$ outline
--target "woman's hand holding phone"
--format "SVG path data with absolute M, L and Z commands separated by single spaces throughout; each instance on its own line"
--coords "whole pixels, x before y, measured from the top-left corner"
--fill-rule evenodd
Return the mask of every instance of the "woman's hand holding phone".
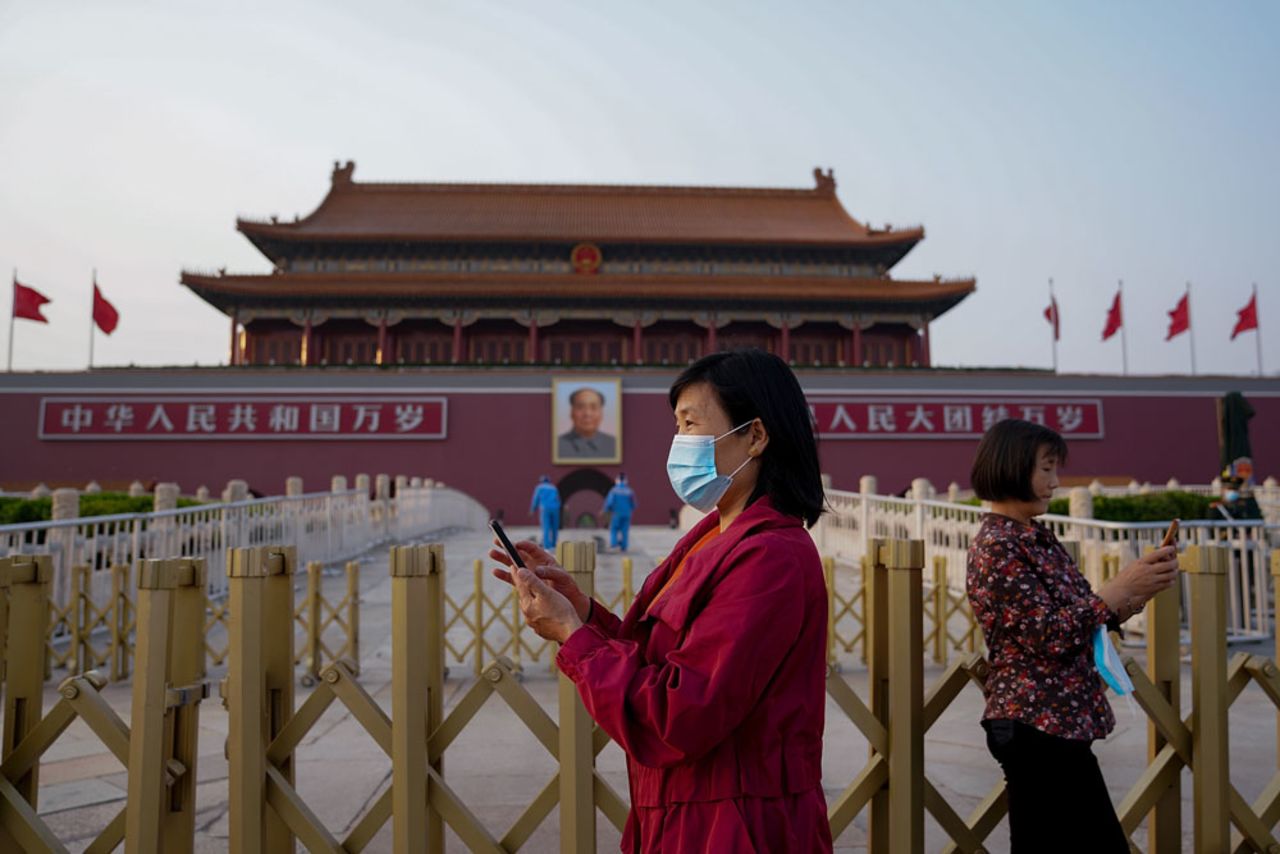
M 1108 606 L 1118 613 L 1122 621 L 1137 613 L 1153 596 L 1177 583 L 1179 570 L 1178 553 L 1176 543 L 1179 521 L 1175 519 L 1170 526 L 1160 546 L 1151 552 L 1133 561 L 1099 591 L 1099 595 L 1107 602 Z
M 522 540 L 513 544 L 529 571 L 552 590 L 565 598 L 573 607 L 580 621 L 585 622 L 589 614 L 590 600 L 577 586 L 570 575 L 560 567 L 552 555 L 532 541 Z M 493 568 L 493 575 L 499 579 L 514 586 L 516 582 L 512 572 L 513 562 L 496 537 L 493 542 L 496 547 L 489 552 L 489 556 L 507 568 Z

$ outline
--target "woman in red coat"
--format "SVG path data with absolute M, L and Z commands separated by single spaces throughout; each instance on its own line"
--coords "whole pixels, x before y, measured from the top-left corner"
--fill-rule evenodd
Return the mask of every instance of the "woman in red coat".
M 582 594 L 549 554 L 529 541 L 517 546 L 528 569 L 494 571 L 516 585 L 525 619 L 539 635 L 562 643 L 556 663 L 575 684 L 590 714 L 626 753 L 632 806 L 621 843 L 625 852 L 826 852 L 833 848 L 820 780 L 825 696 L 826 591 L 819 555 L 804 527 L 817 521 L 824 500 L 809 410 L 796 378 L 781 359 L 756 349 L 713 354 L 688 367 L 668 394 L 677 423 L 667 470 L 677 496 L 708 514 L 649 576 L 629 612 L 621 620 Z M 510 567 L 506 554 L 495 549 L 490 556 Z

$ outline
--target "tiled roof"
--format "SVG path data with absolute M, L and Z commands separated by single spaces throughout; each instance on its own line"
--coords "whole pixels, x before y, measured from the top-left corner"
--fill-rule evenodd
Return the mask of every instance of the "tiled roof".
M 261 247 L 260 240 L 277 241 L 321 240 L 454 241 L 564 241 L 802 245 L 834 247 L 914 244 L 923 237 L 923 228 L 874 230 L 850 217 L 837 198 L 833 173 L 815 170 L 816 186 L 811 189 L 769 189 L 639 186 L 410 183 L 358 183 L 353 180 L 354 163 L 335 167 L 330 192 L 314 212 L 293 222 L 238 220 L 238 229 Z

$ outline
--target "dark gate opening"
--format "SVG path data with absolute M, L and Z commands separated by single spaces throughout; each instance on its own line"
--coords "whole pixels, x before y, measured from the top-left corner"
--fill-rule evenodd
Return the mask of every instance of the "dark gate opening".
M 564 477 L 556 484 L 562 499 L 562 523 L 565 528 L 596 528 L 600 526 L 601 507 L 605 497 L 614 484 L 613 478 L 595 469 L 584 468 L 575 470 Z

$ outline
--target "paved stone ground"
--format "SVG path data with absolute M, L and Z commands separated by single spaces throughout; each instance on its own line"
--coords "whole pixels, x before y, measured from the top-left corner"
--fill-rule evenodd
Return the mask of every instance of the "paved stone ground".
M 446 781 L 492 831 L 499 837 L 554 772 L 555 764 L 501 700 L 492 697 L 446 754 Z M 298 751 L 296 764 L 299 792 L 330 830 L 341 838 L 390 782 L 390 762 L 345 711 L 335 703 Z M 79 721 L 59 738 L 41 765 L 39 812 L 72 851 L 81 851 L 124 804 L 126 772 Z M 987 753 L 978 724 L 982 697 L 970 686 L 927 735 L 926 768 L 928 776 L 961 816 L 969 814 L 999 777 L 998 768 Z M 227 764 L 223 754 L 228 722 L 220 703 L 213 699 L 201 706 L 197 851 L 227 850 Z M 1259 690 L 1250 688 L 1231 711 L 1231 766 L 1234 785 L 1251 801 L 1276 770 L 1276 715 Z M 362 570 L 361 682 L 384 708 L 390 708 L 390 590 L 385 552 L 368 556 Z M 1096 748 L 1114 800 L 1119 801 L 1145 767 L 1145 726 L 1140 712 L 1119 701 L 1117 732 Z M 833 801 L 866 761 L 866 742 L 828 701 L 824 779 L 828 799 Z M 452 532 L 443 536 L 449 567 L 447 590 L 459 602 L 474 588 L 472 561 L 488 549 L 487 537 L 474 532 Z M 633 531 L 636 587 L 673 544 L 676 533 L 659 527 Z M 525 662 L 523 685 L 554 718 L 557 686 L 545 651 L 540 662 Z M 627 791 L 622 753 L 612 744 L 599 755 L 598 768 L 624 799 Z M 606 599 L 620 590 L 620 555 L 608 552 L 599 557 L 597 591 Z M 454 704 L 473 679 L 470 661 L 452 661 L 447 704 Z M 524 851 L 558 851 L 554 811 Z M 865 815 L 837 839 L 837 850 L 863 850 L 867 841 Z M 103 694 L 124 717 L 129 703 L 129 685 L 108 685 Z M 601 816 L 598 823 L 600 851 L 617 850 L 619 833 Z M 926 851 L 940 851 L 946 841 L 940 828 L 928 818 Z M 1190 847 L 1190 777 L 1183 774 L 1185 845 Z M 865 673 L 851 662 L 843 674 L 865 698 Z M 1002 823 L 990 839 L 991 852 L 1007 851 L 1007 829 Z M 391 851 L 390 822 L 367 851 Z M 490 577 L 485 590 L 496 600 L 506 588 Z M 327 579 L 326 590 L 337 594 L 345 582 L 337 574 Z M 940 676 L 941 667 L 926 667 L 926 684 Z M 46 709 L 58 699 L 52 683 L 46 694 Z M 465 850 L 449 830 L 450 850 Z M 531 536 L 532 529 L 515 527 L 515 536 Z M 1133 841 L 1142 847 L 1146 834 L 1139 829 Z M 1260 645 L 1247 651 L 1269 654 L 1271 648 Z M 1190 672 L 1184 672 L 1184 693 L 1189 692 Z M 298 703 L 308 691 L 299 687 Z M 460 641 L 461 628 L 450 634 Z

